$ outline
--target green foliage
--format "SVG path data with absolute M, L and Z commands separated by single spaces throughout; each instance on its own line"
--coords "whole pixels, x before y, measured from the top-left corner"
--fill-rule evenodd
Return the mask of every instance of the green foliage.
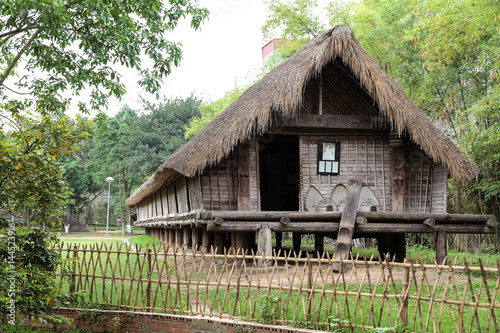
M 144 158 L 144 163 L 148 163 L 149 167 L 146 171 L 148 176 L 172 154 L 186 142 L 185 135 L 185 126 L 193 120 L 201 116 L 201 101 L 192 95 L 184 99 L 179 98 L 173 99 L 164 99 L 162 103 L 154 104 L 143 101 L 144 109 L 144 114 L 141 118 L 142 145 L 148 152 L 143 152 Z
M 84 208 L 102 194 L 103 187 L 93 179 L 89 169 L 89 153 L 92 147 L 92 141 L 88 139 L 78 143 L 80 149 L 79 153 L 71 156 L 63 156 L 62 159 L 61 164 L 63 168 L 63 177 L 68 185 L 69 190 L 71 194 L 66 203 L 67 206 L 71 212 L 82 212 Z
M 21 316 L 33 319 L 39 318 L 43 320 L 56 323 L 61 322 L 62 318 L 52 314 L 55 307 L 74 303 L 80 294 L 65 295 L 60 293 L 55 282 L 57 266 L 63 262 L 56 253 L 48 247 L 58 242 L 57 238 L 53 235 L 38 229 L 23 227 L 12 222 L 8 223 L 5 219 L 0 219 L 0 314 L 9 321 L 13 317 L 7 317 L 8 313 L 12 313 L 8 307 L 13 303 L 15 307 L 15 318 L 20 319 Z
M 116 182 L 124 186 L 124 193 L 126 197 L 130 196 L 132 189 L 137 187 L 155 171 L 157 167 L 163 163 L 167 157 L 185 143 L 184 134 L 184 128 L 192 118 L 199 115 L 198 107 L 201 101 L 192 96 L 185 99 L 162 100 L 158 105 L 143 101 L 144 113 L 140 114 L 125 106 L 117 115 L 98 125 L 95 130 L 96 135 L 92 142 L 92 148 L 89 154 L 89 161 L 88 170 L 91 174 L 93 180 L 96 184 L 107 185 L 103 180 L 109 176 L 115 178 Z
M 224 97 L 220 99 L 210 103 L 200 105 L 199 108 L 201 115 L 193 118 L 185 128 L 185 138 L 187 139 L 195 136 L 200 131 L 210 122 L 230 105 L 243 94 L 243 93 L 248 87 L 243 88 L 239 87 L 235 87 L 231 92 L 226 93 Z
M 339 332 L 339 333 L 343 332 L 347 332 L 347 329 L 343 326 L 351 324 L 350 323 L 349 320 L 345 320 L 335 317 L 329 317 L 330 325 L 330 331 L 335 332 Z
M 193 28 L 197 29 L 208 14 L 207 10 L 199 7 L 196 0 L 179 0 L 164 2 L 160 0 L 108 1 L 101 0 L 91 1 L 78 0 L 70 2 L 56 1 L 1 0 L 0 41 L 0 55 L 2 66 L 0 73 L 0 97 L 11 104 L 13 114 L 31 109 L 44 114 L 64 114 L 71 99 L 62 95 L 66 90 L 77 96 L 85 88 L 91 88 L 89 105 L 80 101 L 79 106 L 81 112 L 87 112 L 91 109 L 98 110 L 107 104 L 109 96 L 122 97 L 125 92 L 119 68 L 114 64 L 124 66 L 140 75 L 138 83 L 147 91 L 154 94 L 160 88 L 161 80 L 171 72 L 172 65 L 177 66 L 181 58 L 180 44 L 166 40 L 165 36 L 174 30 L 182 18 L 189 18 Z M 31 95 L 26 99 L 11 98 L 5 90 Z M 141 56 L 145 56 L 152 62 L 150 66 L 144 66 Z
M 81 117 L 74 121 L 67 117 L 54 118 L 47 115 L 37 119 L 25 116 L 17 116 L 10 118 L 4 116 L 0 126 L 0 210 L 9 210 L 15 212 L 20 212 L 26 209 L 36 210 L 36 215 L 32 218 L 37 223 L 54 227 L 60 224 L 59 216 L 63 205 L 70 194 L 63 178 L 62 171 L 58 164 L 62 156 L 68 156 L 78 151 L 77 145 L 80 141 L 89 137 L 90 123 Z
M 480 167 L 480 176 L 466 185 L 450 181 L 448 209 L 452 213 L 500 213 L 500 133 L 498 124 L 500 117 L 498 95 L 500 91 L 499 68 L 500 60 L 499 25 L 500 3 L 486 0 L 479 1 L 467 0 L 458 2 L 450 0 L 435 0 L 423 2 L 415 0 L 363 0 L 352 12 L 352 27 L 361 43 L 383 69 L 396 79 L 414 102 L 434 120 L 443 124 L 453 139 Z M 500 239 L 497 238 L 497 247 L 500 248 Z
M 498 201 L 500 190 L 500 90 L 500 84 L 498 83 L 491 89 L 491 93 L 487 95 L 476 103 L 473 107 L 469 109 L 469 117 L 463 122 L 468 121 L 465 126 L 468 126 L 466 138 L 467 146 L 471 148 L 470 153 L 482 171 L 482 175 L 479 185 L 484 194 L 486 200 L 492 199 Z
M 280 35 L 283 38 L 293 40 L 303 40 L 308 41 L 316 37 L 325 30 L 324 25 L 320 23 L 319 16 L 315 11 L 318 6 L 318 1 L 302 0 L 266 0 L 265 3 L 268 12 L 265 24 L 262 26 L 263 40 L 270 40 Z
M 280 298 L 276 296 L 264 294 L 262 295 L 263 301 L 261 312 L 260 322 L 264 324 L 274 324 L 278 318 L 279 314 Z

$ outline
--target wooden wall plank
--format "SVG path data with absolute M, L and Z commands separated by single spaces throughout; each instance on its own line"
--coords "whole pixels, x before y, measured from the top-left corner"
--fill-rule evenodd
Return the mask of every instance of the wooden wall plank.
M 239 176 L 238 191 L 238 211 L 250 211 L 250 144 L 246 143 L 238 145 L 238 172 Z
M 433 167 L 432 176 L 432 191 L 431 207 L 430 209 L 432 213 L 447 213 L 447 182 L 448 174 L 446 170 L 443 166 L 439 165 Z
M 256 135 L 249 140 L 249 174 L 250 196 L 250 211 L 261 211 L 260 188 L 260 179 L 259 156 L 259 139 Z
M 187 184 L 186 177 L 181 176 L 175 181 L 175 185 L 177 201 L 178 209 L 178 213 L 183 213 L 188 212 L 190 211 L 189 207 L 188 198 L 188 189 Z
M 196 177 L 188 178 L 187 181 L 189 194 L 189 198 L 190 206 L 191 210 L 197 209 L 201 209 L 202 208 L 202 204 L 201 197 L 202 199 L 201 186 L 201 180 L 199 175 L 194 176 Z
M 168 204 L 168 208 L 169 214 L 178 213 L 177 204 L 176 194 L 175 191 L 175 187 L 174 183 L 170 183 L 167 187 Z
M 227 157 L 223 158 L 218 165 L 213 166 L 204 170 L 200 177 L 201 197 L 201 201 L 204 208 L 211 210 L 237 210 L 238 165 L 236 152 L 231 154 Z
M 162 206 L 164 216 L 169 214 L 168 199 L 167 188 L 168 187 L 164 186 L 160 189 L 162 196 Z

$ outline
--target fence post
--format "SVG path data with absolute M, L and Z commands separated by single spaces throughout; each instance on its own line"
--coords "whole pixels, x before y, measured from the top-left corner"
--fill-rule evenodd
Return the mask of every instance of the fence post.
M 71 294 L 75 291 L 76 277 L 76 258 L 78 254 L 77 248 L 78 249 L 77 245 L 74 245 L 73 247 L 73 251 L 71 277 L 71 282 L 69 288 L 69 293 Z
M 151 253 L 151 249 L 148 248 L 147 251 L 147 263 L 148 267 L 147 276 L 146 298 L 147 307 L 150 308 L 151 306 L 151 280 L 152 270 Z
M 313 299 L 312 299 L 314 294 L 312 288 L 313 288 L 312 265 L 310 256 L 308 252 L 306 252 L 307 264 L 307 268 L 308 280 L 307 278 L 308 284 L 308 288 L 309 292 L 307 312 L 307 320 L 310 321 L 312 320 L 311 315 L 311 311 Z
M 409 276 L 410 268 L 406 266 L 405 266 L 403 270 L 402 290 L 403 298 L 402 303 L 401 320 L 404 324 L 404 326 L 406 326 L 408 322 L 408 317 L 407 319 L 408 311 L 408 298 L 409 280 Z M 408 259 L 406 257 L 404 260 L 404 264 L 408 263 Z

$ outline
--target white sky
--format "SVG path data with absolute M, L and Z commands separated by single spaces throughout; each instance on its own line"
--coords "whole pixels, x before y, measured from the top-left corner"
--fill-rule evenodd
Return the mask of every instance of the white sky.
M 188 22 L 177 28 L 169 39 L 182 43 L 183 58 L 178 68 L 174 67 L 170 76 L 166 79 L 160 93 L 160 99 L 164 96 L 169 98 L 181 97 L 185 98 L 192 93 L 197 97 L 201 97 L 204 101 L 213 100 L 223 97 L 224 93 L 233 89 L 236 83 L 241 85 L 247 82 L 249 75 L 262 66 L 261 49 L 264 44 L 261 34 L 261 27 L 265 21 L 265 8 L 262 0 L 201 0 L 201 5 L 207 7 L 211 13 L 208 20 L 202 25 L 201 30 L 196 31 L 189 27 Z M 127 93 L 121 100 L 113 99 L 109 101 L 109 107 L 106 113 L 111 116 L 117 113 L 125 104 L 135 109 L 140 109 L 139 96 L 155 103 L 156 97 L 145 92 L 136 83 L 138 77 L 134 75 L 128 79 L 126 73 L 122 73 L 124 82 L 127 87 Z

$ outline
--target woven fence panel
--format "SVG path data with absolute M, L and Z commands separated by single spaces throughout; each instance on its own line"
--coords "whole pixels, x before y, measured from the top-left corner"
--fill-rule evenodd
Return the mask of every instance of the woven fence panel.
M 60 287 L 63 292 L 87 291 L 83 301 L 126 310 L 205 316 L 263 322 L 263 323 L 328 330 L 344 328 L 356 332 L 377 328 L 405 328 L 412 332 L 498 332 L 500 312 L 500 262 L 480 262 L 475 266 L 457 257 L 445 265 L 436 265 L 433 258 L 407 258 L 404 263 L 382 261 L 374 257 L 353 257 L 340 263 L 341 270 L 337 272 L 332 269 L 333 264 L 340 262 L 326 253 L 320 258 L 314 258 L 308 253 L 263 255 L 238 251 L 217 255 L 215 250 L 207 253 L 188 250 L 184 248 L 169 248 L 165 245 L 137 248 L 119 242 L 117 246 L 96 245 L 92 246 L 61 246 L 56 249 L 63 258 L 74 259 L 65 264 L 61 272 L 69 272 L 69 278 L 61 279 Z

